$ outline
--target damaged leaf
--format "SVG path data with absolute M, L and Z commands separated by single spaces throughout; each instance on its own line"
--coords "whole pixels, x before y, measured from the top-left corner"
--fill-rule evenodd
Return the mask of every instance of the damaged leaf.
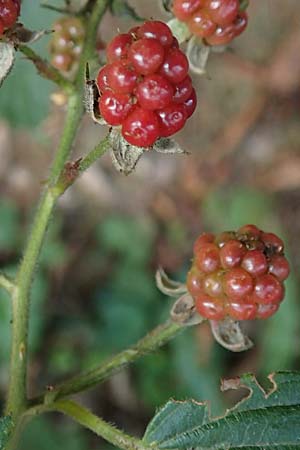
M 211 329 L 215 339 L 220 345 L 229 350 L 233 352 L 241 352 L 250 349 L 253 345 L 252 341 L 243 333 L 240 327 L 239 322 L 235 321 L 230 318 L 225 319 L 220 321 L 210 321 Z
M 112 161 L 117 170 L 127 175 L 131 173 L 135 168 L 137 163 L 142 155 L 146 149 L 129 144 L 123 137 L 118 129 L 112 129 L 109 136 L 110 141 L 112 149 Z
M 227 410 L 224 416 L 215 418 L 210 418 L 208 404 L 191 401 L 178 402 L 171 400 L 159 411 L 148 425 L 143 440 L 145 444 L 162 449 L 186 449 L 235 450 L 239 449 L 248 450 L 300 450 L 300 372 L 279 372 L 269 376 L 272 386 L 270 390 L 265 392 L 252 374 L 247 374 L 232 380 L 223 381 L 222 390 L 246 388 L 250 392 L 244 399 L 231 409 Z
M 186 53 L 189 60 L 190 68 L 193 72 L 199 75 L 202 75 L 206 73 L 206 67 L 211 47 L 205 44 L 202 40 L 195 36 L 193 36 L 189 41 L 187 47 L 187 51 Z
M 2 42 L 0 42 L 0 87 L 11 70 L 14 63 L 15 57 L 15 51 L 14 46 L 8 43 Z

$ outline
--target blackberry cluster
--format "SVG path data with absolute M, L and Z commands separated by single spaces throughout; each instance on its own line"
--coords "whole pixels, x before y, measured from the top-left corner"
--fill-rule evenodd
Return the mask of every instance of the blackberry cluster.
M 108 63 L 100 71 L 97 78 L 97 83 L 100 94 L 99 105 L 100 114 L 110 126 L 122 126 L 122 135 L 130 144 L 142 147 L 150 147 L 159 137 L 169 137 L 182 129 L 187 119 L 193 114 L 197 102 L 191 79 L 188 74 L 189 64 L 185 55 L 179 48 L 178 42 L 167 25 L 159 21 L 148 21 L 139 27 L 135 27 L 125 34 L 120 34 L 113 38 L 107 48 L 107 57 Z
M 174 0 L 173 7 L 173 13 L 181 21 L 186 22 L 192 34 L 205 39 L 206 43 L 212 46 L 219 45 L 226 45 L 245 30 L 248 22 L 248 17 L 245 11 L 240 10 L 240 0 Z
M 284 245 L 281 239 L 272 233 L 266 233 L 260 230 L 254 225 L 245 225 L 236 232 L 224 232 L 216 236 L 210 233 L 204 233 L 197 239 L 194 245 L 194 258 L 192 267 L 187 278 L 187 289 L 194 299 L 197 311 L 204 317 L 213 320 L 221 320 L 228 316 L 236 320 L 266 319 L 277 311 L 284 296 L 284 288 L 283 283 L 289 274 L 289 264 L 284 255 Z
M 59 70 L 66 73 L 72 72 L 77 65 L 81 54 L 85 35 L 85 29 L 80 19 L 75 17 L 64 17 L 54 23 L 54 32 L 50 44 L 51 64 Z
M 20 0 L 0 0 L 0 36 L 3 35 L 3 34 L 5 30 L 10 28 L 15 24 L 20 13 Z

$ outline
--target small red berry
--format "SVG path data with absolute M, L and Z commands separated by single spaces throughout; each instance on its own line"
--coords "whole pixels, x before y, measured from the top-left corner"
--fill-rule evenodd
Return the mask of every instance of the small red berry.
M 165 78 L 160 75 L 155 74 L 153 75 L 149 75 L 144 78 L 144 80 L 139 83 L 136 90 L 136 96 L 139 103 L 142 108 L 147 109 L 154 110 L 163 108 L 169 105 L 172 99 L 174 91 L 174 87 Z
M 217 28 L 217 24 L 212 20 L 209 14 L 205 9 L 201 10 L 201 9 L 197 11 L 196 11 L 188 22 L 188 25 L 191 32 L 197 36 L 204 38 L 212 35 L 216 29 Z
M 193 90 L 192 81 L 189 75 L 181 82 L 179 83 L 175 86 L 175 92 L 173 97 L 173 101 L 176 103 L 183 103 L 188 100 L 191 95 Z
M 163 137 L 168 137 L 172 135 L 181 130 L 184 126 L 187 119 L 187 115 L 186 110 L 183 104 L 172 103 L 167 106 L 157 111 L 159 119 L 160 127 L 160 135 Z
M 159 135 L 159 123 L 157 115 L 153 111 L 145 110 L 137 106 L 134 111 L 125 119 L 122 125 L 122 135 L 130 144 L 141 147 L 148 147 L 154 144 L 154 142 L 158 139 Z
M 222 267 L 225 269 L 232 268 L 238 266 L 241 262 L 242 259 L 246 252 L 246 249 L 244 245 L 240 242 L 236 240 L 230 240 L 221 248 L 220 252 L 220 256 Z
M 113 62 L 117 60 L 126 59 L 128 54 L 128 51 L 131 45 L 132 41 L 132 35 L 128 33 L 120 34 L 114 37 L 112 41 L 108 44 L 106 52 L 108 61 Z
M 216 272 L 212 273 L 205 276 L 203 280 L 203 286 L 206 294 L 211 296 L 214 297 L 218 297 L 222 295 L 223 293 L 222 278 L 222 274 L 221 270 Z
M 273 233 L 262 233 L 261 238 L 264 243 L 269 250 L 281 253 L 284 249 L 284 244 L 282 240 L 277 236 Z
M 173 5 L 173 11 L 175 16 L 180 20 L 185 21 L 189 19 L 189 18 L 193 13 L 204 5 L 204 0 L 174 0 Z
M 224 319 L 225 315 L 225 311 L 222 300 L 217 299 L 204 294 L 195 297 L 195 307 L 199 314 L 208 319 L 213 320 L 220 320 Z
M 215 235 L 211 233 L 202 233 L 197 239 L 194 244 L 193 250 L 195 255 L 196 254 L 197 254 L 201 247 L 208 243 L 213 243 L 215 239 Z
M 254 300 L 258 303 L 267 304 L 271 303 L 272 304 L 276 304 L 282 301 L 284 294 L 284 289 L 282 285 L 279 280 L 269 273 L 258 278 L 255 283 L 253 296 Z
M 130 48 L 128 57 L 131 62 L 138 73 L 143 75 L 147 75 L 155 73 L 162 64 L 164 59 L 164 49 L 158 40 L 154 39 L 149 39 L 143 38 L 136 41 L 132 44 Z
M 194 266 L 189 272 L 187 278 L 187 287 L 192 296 L 197 296 L 204 293 L 203 292 L 204 287 L 203 284 L 203 277 L 202 279 L 201 274 Z
M 188 73 L 189 64 L 187 58 L 184 53 L 180 50 L 176 48 L 171 48 L 167 54 L 162 65 L 160 69 L 160 73 L 172 83 L 177 84 L 183 81 L 186 77 Z
M 239 268 L 232 269 L 224 275 L 224 291 L 228 297 L 234 300 L 238 300 L 244 297 L 252 292 L 253 288 L 253 281 L 251 275 L 247 273 L 243 268 Z
M 258 250 L 249 250 L 245 255 L 242 261 L 241 265 L 247 272 L 256 277 L 261 275 L 267 272 L 268 267 L 268 263 L 264 253 Z
M 252 300 L 251 296 L 249 296 L 238 300 L 234 300 L 228 303 L 226 309 L 227 313 L 231 317 L 236 320 L 252 320 L 256 318 L 257 312 L 258 307 L 256 303 Z
M 217 24 L 221 26 L 225 26 L 229 25 L 234 21 L 238 14 L 239 8 L 239 0 L 207 0 L 205 7 L 211 19 Z
M 124 120 L 132 110 L 134 106 L 131 101 L 131 98 L 129 94 L 122 94 L 114 92 L 110 90 L 106 90 L 101 96 L 99 100 L 99 109 L 101 115 L 108 124 L 114 126 L 121 125 Z
M 17 20 L 18 17 L 20 12 L 20 1 L 8 0 L 1 0 L 0 3 L 0 18 L 2 25 L 2 29 L 10 28 L 14 25 Z
M 274 314 L 276 313 L 279 308 L 279 304 L 258 304 L 257 308 L 257 312 L 256 317 L 259 319 L 266 319 L 270 317 Z
M 250 239 L 259 238 L 261 235 L 261 230 L 257 227 L 255 225 L 249 224 L 239 228 L 239 230 L 237 232 L 238 236 L 245 236 Z
M 108 84 L 116 93 L 130 93 L 134 90 L 136 83 L 138 75 L 136 71 L 129 66 L 120 61 L 115 61 L 117 62 L 112 63 L 109 70 L 107 74 L 107 78 Z
M 220 263 L 219 252 L 218 247 L 214 244 L 208 243 L 201 246 L 195 256 L 195 263 L 197 268 L 201 271 L 205 273 L 211 273 L 215 271 L 220 267 Z
M 284 256 L 279 255 L 275 255 L 271 258 L 269 268 L 269 272 L 277 278 L 278 280 L 283 281 L 288 277 L 290 272 L 290 268 L 289 264 L 287 260 Z
M 196 108 L 197 104 L 197 98 L 195 89 L 193 89 L 191 95 L 184 103 L 185 108 L 187 113 L 187 118 L 189 118 L 194 112 Z
M 108 79 L 109 72 L 111 68 L 111 64 L 107 64 L 109 65 L 106 65 L 102 68 L 100 70 L 97 77 L 97 82 L 96 80 L 99 90 L 102 92 L 110 88 L 109 84 Z
M 148 21 L 143 24 L 137 31 L 137 37 L 142 38 L 155 39 L 159 41 L 162 46 L 167 48 L 171 46 L 173 42 L 173 36 L 171 31 L 169 27 L 164 22 L 158 21 Z

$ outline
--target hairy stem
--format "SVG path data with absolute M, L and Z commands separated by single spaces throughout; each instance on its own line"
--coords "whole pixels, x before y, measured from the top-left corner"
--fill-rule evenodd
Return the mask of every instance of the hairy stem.
M 88 57 L 92 54 L 95 42 L 97 27 L 107 7 L 107 0 L 96 0 L 87 30 L 84 49 L 81 58 L 77 78 L 68 102 L 68 110 L 62 135 L 50 176 L 49 185 L 43 194 L 33 222 L 32 230 L 27 243 L 22 261 L 21 261 L 16 279 L 16 286 L 13 297 L 13 316 L 10 379 L 6 409 L 6 414 L 10 414 L 15 421 L 26 407 L 27 399 L 26 395 L 28 330 L 30 299 L 30 292 L 35 270 L 50 218 L 58 196 L 57 191 L 52 188 L 63 169 L 66 161 L 71 151 L 73 142 L 77 132 L 83 112 L 83 92 L 84 68 Z
M 100 158 L 103 156 L 110 147 L 109 135 L 104 139 L 92 150 L 81 160 L 79 167 L 79 172 L 82 173 L 85 171 L 92 165 Z
M 176 336 L 183 328 L 182 326 L 171 322 L 167 322 L 157 327 L 151 332 L 143 338 L 135 345 L 119 353 L 96 368 L 81 373 L 55 387 L 51 391 L 46 393 L 44 399 L 40 397 L 31 401 L 32 404 L 43 402 L 48 403 L 53 401 L 88 389 L 104 381 L 112 375 L 144 355 L 153 352 Z
M 10 294 L 14 294 L 13 293 L 15 286 L 14 282 L 11 278 L 4 274 L 0 272 L 0 286 Z
M 26 416 L 32 416 L 51 411 L 61 412 L 71 418 L 78 423 L 117 447 L 126 450 L 149 450 L 149 447 L 144 446 L 142 441 L 126 434 L 112 425 L 106 422 L 92 413 L 87 409 L 72 401 L 67 400 L 63 401 L 59 401 L 48 405 L 40 405 L 30 409 L 26 412 Z

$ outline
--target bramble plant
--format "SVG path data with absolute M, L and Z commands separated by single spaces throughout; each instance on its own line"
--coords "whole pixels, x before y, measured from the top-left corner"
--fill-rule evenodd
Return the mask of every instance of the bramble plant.
M 0 421 L 0 450 L 17 450 L 24 427 L 33 417 L 50 411 L 63 413 L 115 446 L 126 450 L 175 449 L 273 449 L 284 450 L 300 448 L 300 374 L 296 372 L 279 372 L 270 376 L 272 389 L 265 393 L 253 375 L 246 374 L 232 380 L 223 381 L 222 390 L 247 388 L 250 394 L 221 417 L 211 417 L 205 402 L 171 400 L 159 410 L 149 424 L 142 438 L 132 437 L 69 398 L 74 394 L 96 387 L 118 371 L 148 353 L 154 352 L 188 327 L 209 321 L 215 339 L 228 350 L 238 352 L 246 350 L 253 345 L 239 326 L 241 321 L 267 318 L 276 313 L 284 296 L 284 283 L 290 271 L 282 240 L 276 234 L 262 231 L 254 225 L 248 224 L 236 231 L 225 231 L 218 234 L 202 233 L 195 242 L 192 266 L 184 283 L 171 280 L 161 268 L 156 273 L 156 286 L 166 295 L 176 297 L 168 321 L 153 330 L 136 344 L 103 362 L 47 389 L 34 399 L 27 396 L 28 368 L 28 337 L 31 290 L 46 232 L 58 200 L 70 186 L 104 154 L 111 150 L 113 163 L 120 172 L 127 174 L 133 171 L 143 153 L 153 150 L 163 153 L 186 153 L 171 137 L 183 127 L 196 108 L 197 95 L 188 72 L 190 66 L 198 74 L 204 72 L 209 51 L 219 45 L 224 46 L 244 31 L 247 24 L 247 0 L 184 0 L 162 1 L 163 6 L 174 15 L 168 24 L 157 20 L 144 21 L 126 33 L 118 33 L 106 47 L 107 63 L 100 65 L 97 51 L 97 31 L 108 8 L 112 13 L 122 8 L 134 18 L 139 18 L 125 0 L 87 0 L 79 3 L 68 0 L 60 11 L 63 16 L 54 24 L 49 49 L 50 62 L 35 53 L 28 44 L 43 37 L 46 32 L 31 31 L 18 21 L 20 0 L 0 0 L 0 80 L 1 84 L 13 67 L 15 52 L 20 52 L 37 67 L 40 75 L 54 82 L 67 99 L 65 122 L 60 142 L 31 227 L 26 247 L 15 278 L 0 273 L 0 285 L 12 298 L 12 331 L 11 362 L 5 411 Z M 76 161 L 70 161 L 73 143 L 85 111 L 83 106 L 94 122 L 108 128 L 108 134 L 96 147 Z

